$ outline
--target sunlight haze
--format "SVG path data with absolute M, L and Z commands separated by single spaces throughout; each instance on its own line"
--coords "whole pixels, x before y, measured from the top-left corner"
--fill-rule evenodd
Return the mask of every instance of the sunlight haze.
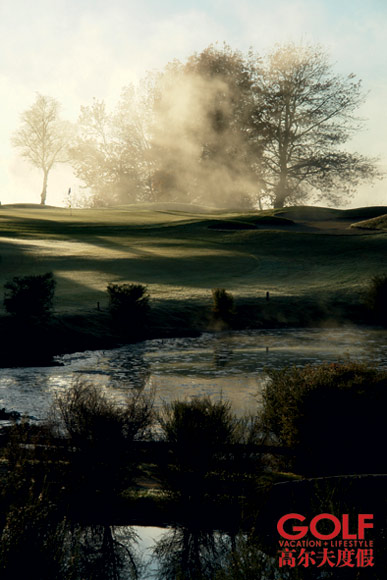
M 353 73 L 363 81 L 363 87 L 369 96 L 358 114 L 366 119 L 365 130 L 355 135 L 350 148 L 364 155 L 380 158 L 380 168 L 385 172 L 387 165 L 387 145 L 385 136 L 387 125 L 387 52 L 386 48 L 387 6 L 382 0 L 357 1 L 305 0 L 243 0 L 236 2 L 218 0 L 196 1 L 112 0 L 108 3 L 100 0 L 12 0 L 3 0 L 0 4 L 0 27 L 2 48 L 0 52 L 0 125 L 2 137 L 0 144 L 0 203 L 39 203 L 42 175 L 20 158 L 10 142 L 11 135 L 20 125 L 20 114 L 32 104 L 37 92 L 57 99 L 62 105 L 62 117 L 75 122 L 79 114 L 80 106 L 90 104 L 94 96 L 114 106 L 123 87 L 142 78 L 148 70 L 160 70 L 174 58 L 183 60 L 196 51 L 201 51 L 212 43 L 228 43 L 232 48 L 247 51 L 251 46 L 257 53 L 263 53 L 278 43 L 290 42 L 321 45 L 328 51 L 336 72 L 345 75 Z M 81 188 L 69 167 L 57 165 L 49 175 L 47 205 L 63 205 L 69 186 L 77 194 Z M 349 206 L 387 204 L 384 181 L 376 181 L 374 186 L 362 186 Z

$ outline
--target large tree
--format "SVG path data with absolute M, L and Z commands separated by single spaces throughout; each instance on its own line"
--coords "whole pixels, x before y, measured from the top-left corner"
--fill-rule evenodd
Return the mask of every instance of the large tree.
M 204 50 L 191 56 L 185 63 L 175 61 L 169 64 L 158 78 L 154 103 L 154 121 L 152 135 L 152 151 L 156 165 L 155 186 L 158 195 L 168 200 L 182 200 L 227 206 L 245 205 L 256 188 L 257 179 L 253 168 L 259 153 L 256 139 L 251 139 L 252 115 L 254 100 L 251 73 L 246 60 L 241 52 L 233 50 L 227 45 L 211 45 Z
M 70 123 L 60 120 L 60 105 L 57 100 L 48 96 L 37 94 L 34 104 L 21 114 L 22 126 L 13 134 L 12 144 L 20 150 L 21 155 L 27 159 L 32 165 L 43 171 L 43 182 L 40 202 L 43 206 L 46 202 L 48 175 L 55 164 L 68 161 L 68 147 L 71 136 L 71 128 Z
M 304 202 L 308 200 L 317 201 L 323 199 L 334 204 L 344 200 L 352 193 L 359 182 L 375 177 L 377 173 L 372 160 L 356 153 L 351 153 L 343 147 L 362 123 L 353 115 L 364 99 L 360 81 L 352 74 L 344 76 L 334 74 L 324 51 L 318 47 L 307 47 L 290 44 L 278 48 L 265 59 L 260 74 L 256 77 L 255 88 L 257 103 L 255 118 L 255 133 L 262 143 L 263 154 L 260 160 L 262 182 L 262 193 L 276 207 Z
M 94 204 L 123 203 L 146 200 L 184 201 L 231 207 L 256 206 L 264 201 L 277 207 L 292 204 L 321 201 L 333 203 L 345 202 L 361 181 L 371 179 L 378 174 L 373 161 L 348 149 L 346 144 L 362 124 L 354 115 L 365 98 L 360 83 L 352 74 L 345 76 L 335 74 L 323 50 L 318 47 L 302 47 L 291 44 L 280 47 L 263 59 L 251 51 L 246 55 L 225 45 L 212 45 L 182 62 L 173 60 L 164 70 L 147 76 L 138 89 L 126 88 L 114 113 L 108 112 L 103 101 L 97 101 L 81 110 L 78 139 L 72 150 L 75 173 L 91 191 Z

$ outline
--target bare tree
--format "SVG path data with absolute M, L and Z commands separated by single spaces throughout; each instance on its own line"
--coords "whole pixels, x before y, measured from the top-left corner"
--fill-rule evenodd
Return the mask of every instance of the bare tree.
M 256 83 L 257 106 L 255 120 L 257 133 L 263 145 L 263 154 L 260 160 L 264 193 L 276 208 L 291 203 L 296 204 L 312 198 L 315 202 L 324 197 L 334 204 L 349 196 L 360 181 L 372 179 L 378 175 L 373 160 L 341 148 L 363 124 L 353 114 L 364 100 L 361 84 L 353 74 L 343 76 L 334 74 L 323 50 L 319 47 L 306 47 L 289 44 L 276 49 L 264 62 Z
M 68 161 L 68 154 L 67 150 L 71 135 L 70 123 L 61 120 L 59 115 L 60 111 L 60 103 L 53 98 L 38 93 L 33 105 L 21 114 L 22 126 L 13 134 L 12 144 L 20 150 L 21 155 L 27 159 L 32 165 L 43 171 L 43 181 L 40 205 L 46 205 L 48 175 L 54 165 Z

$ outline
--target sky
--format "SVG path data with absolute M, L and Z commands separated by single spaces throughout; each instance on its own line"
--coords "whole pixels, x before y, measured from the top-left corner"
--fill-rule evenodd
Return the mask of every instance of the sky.
M 142 78 L 148 70 L 159 70 L 175 58 L 181 60 L 215 42 L 225 42 L 235 49 L 246 51 L 251 47 L 262 55 L 278 43 L 319 44 L 328 52 L 334 71 L 345 75 L 353 73 L 362 80 L 368 98 L 359 113 L 365 120 L 365 130 L 355 136 L 350 146 L 351 150 L 380 159 L 380 168 L 387 171 L 387 3 L 382 0 L 213 0 L 26 0 L 0 0 L 0 203 L 39 203 L 42 177 L 38 170 L 29 166 L 10 144 L 11 135 L 20 125 L 20 114 L 34 103 L 37 92 L 57 99 L 62 105 L 62 117 L 76 122 L 81 105 L 89 105 L 94 97 L 113 105 L 117 100 L 123 87 Z M 69 187 L 79 193 L 79 185 L 68 168 L 57 166 L 49 176 L 47 204 L 63 205 Z M 348 207 L 364 205 L 387 205 L 387 180 L 360 187 Z

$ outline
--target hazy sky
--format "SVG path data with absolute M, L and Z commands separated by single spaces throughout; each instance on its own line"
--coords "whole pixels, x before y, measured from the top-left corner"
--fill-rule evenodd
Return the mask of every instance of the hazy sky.
M 63 104 L 63 116 L 75 121 L 81 104 L 88 104 L 94 96 L 114 103 L 124 85 L 141 77 L 148 70 L 159 69 L 174 58 L 182 59 L 212 43 L 225 41 L 235 49 L 246 50 L 251 46 L 260 53 L 276 44 L 291 40 L 300 43 L 319 43 L 328 50 L 336 71 L 345 74 L 354 73 L 363 80 L 363 87 L 370 92 L 360 115 L 367 119 L 366 130 L 357 136 L 352 148 L 367 155 L 380 156 L 383 168 L 387 168 L 387 38 L 387 2 L 380 0 L 227 0 L 0 0 L 0 132 L 0 199 L 1 203 L 24 202 L 39 202 L 41 179 L 39 171 L 29 168 L 10 145 L 10 135 L 19 126 L 19 114 L 31 105 L 37 92 L 57 98 Z M 47 204 L 61 204 L 69 187 L 78 188 L 70 172 L 59 168 L 52 171 L 48 186 Z M 386 181 L 360 190 L 352 205 L 366 205 L 387 204 Z

